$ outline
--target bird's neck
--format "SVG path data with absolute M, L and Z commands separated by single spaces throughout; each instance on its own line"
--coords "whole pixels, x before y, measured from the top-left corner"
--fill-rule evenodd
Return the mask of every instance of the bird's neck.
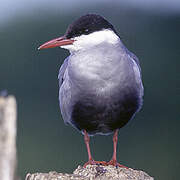
M 89 56 L 90 59 L 92 57 L 96 59 L 96 58 L 100 59 L 98 58 L 102 56 L 105 57 L 115 56 L 114 55 L 114 53 L 121 53 L 125 52 L 125 47 L 120 39 L 119 40 L 117 43 L 113 44 L 112 44 L 105 42 L 101 44 L 99 44 L 93 47 L 88 48 L 87 46 L 87 48 L 83 48 L 77 51 L 70 51 L 71 56 L 81 57 L 81 58 Z M 101 58 L 102 60 L 105 58 Z

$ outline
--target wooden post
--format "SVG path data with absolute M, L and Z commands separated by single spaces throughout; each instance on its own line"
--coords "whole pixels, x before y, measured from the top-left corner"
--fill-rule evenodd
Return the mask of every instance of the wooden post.
M 3 180 L 14 180 L 15 178 L 16 164 L 16 122 L 17 110 L 16 101 L 14 96 L 8 96 L 6 97 L 0 96 L 0 179 Z

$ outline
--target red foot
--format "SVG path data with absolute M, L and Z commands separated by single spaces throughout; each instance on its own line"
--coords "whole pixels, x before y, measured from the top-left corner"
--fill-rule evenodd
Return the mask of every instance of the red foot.
M 128 169 L 129 168 L 125 166 L 120 164 L 115 160 L 111 159 L 113 160 L 111 160 L 105 164 L 108 164 L 106 165 L 118 166 L 119 167 Z
M 88 165 L 100 165 L 107 166 L 107 162 L 103 161 L 100 161 L 90 160 L 84 164 L 83 167 L 86 167 Z

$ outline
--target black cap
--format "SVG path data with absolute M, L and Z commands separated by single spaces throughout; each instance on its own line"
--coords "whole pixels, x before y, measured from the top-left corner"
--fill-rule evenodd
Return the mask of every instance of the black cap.
M 69 26 L 65 34 L 66 38 L 70 39 L 71 38 L 77 37 L 84 34 L 85 35 L 89 34 L 93 32 L 98 31 L 105 29 L 110 29 L 116 33 L 118 35 L 114 28 L 112 24 L 110 23 L 105 19 L 101 16 L 96 14 L 88 14 L 81 17 L 75 21 L 70 25 Z

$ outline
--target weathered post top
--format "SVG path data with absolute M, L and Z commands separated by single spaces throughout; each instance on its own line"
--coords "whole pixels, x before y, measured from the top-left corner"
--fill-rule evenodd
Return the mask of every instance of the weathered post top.
M 16 120 L 17 112 L 16 101 L 14 96 L 8 96 L 3 93 L 3 94 L 0 95 L 0 179 L 3 180 L 13 180 L 15 179 L 16 161 Z

